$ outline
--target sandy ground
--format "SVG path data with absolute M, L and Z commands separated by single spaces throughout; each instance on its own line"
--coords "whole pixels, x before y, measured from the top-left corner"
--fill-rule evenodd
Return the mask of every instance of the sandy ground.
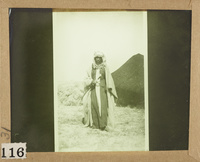
M 133 108 L 123 107 L 115 107 L 115 123 L 116 121 L 115 129 L 111 132 L 102 131 L 97 129 L 92 129 L 84 126 L 81 121 L 83 116 L 83 111 L 81 106 L 60 106 L 58 109 L 58 151 L 63 152 L 77 152 L 82 151 L 80 152 L 97 151 L 144 151 L 145 145 L 145 136 L 144 113 L 144 109 Z

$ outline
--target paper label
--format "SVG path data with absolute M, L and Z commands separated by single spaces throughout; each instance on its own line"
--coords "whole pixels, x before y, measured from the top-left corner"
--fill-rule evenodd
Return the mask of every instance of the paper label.
M 26 157 L 26 143 L 2 143 L 1 146 L 1 158 L 4 159 L 25 159 Z

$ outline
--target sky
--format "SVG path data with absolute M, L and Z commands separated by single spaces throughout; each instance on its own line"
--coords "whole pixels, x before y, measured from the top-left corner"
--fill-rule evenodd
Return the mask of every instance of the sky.
M 105 54 L 108 66 L 111 72 L 113 72 L 121 66 L 130 58 L 134 55 L 139 53 L 145 56 L 147 55 L 147 15 L 146 11 L 105 11 L 97 12 L 53 12 L 53 37 L 54 59 L 54 76 L 56 82 L 73 81 L 79 81 L 83 80 L 87 70 L 91 66 L 93 59 L 94 52 L 99 51 L 103 52 Z

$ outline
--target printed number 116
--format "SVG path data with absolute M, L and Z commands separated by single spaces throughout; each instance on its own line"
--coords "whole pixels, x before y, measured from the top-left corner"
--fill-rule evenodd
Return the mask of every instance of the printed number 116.
M 19 147 L 17 150 L 16 155 L 17 156 L 20 158 L 24 156 L 24 148 L 23 147 Z M 15 158 L 14 153 L 14 149 L 12 148 L 8 149 L 10 150 L 10 154 L 9 158 Z M 5 148 L 2 148 L 2 158 L 7 158 L 9 157 L 6 157 L 5 152 Z

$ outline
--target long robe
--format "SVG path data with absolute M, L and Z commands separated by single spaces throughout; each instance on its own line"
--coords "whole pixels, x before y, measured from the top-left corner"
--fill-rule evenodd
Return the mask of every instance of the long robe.
M 97 73 L 97 69 L 93 69 L 92 66 L 87 72 L 87 76 L 85 79 L 85 90 L 86 92 L 83 98 L 84 118 L 83 123 L 87 126 L 96 127 L 94 128 L 104 129 L 104 128 L 108 131 L 112 130 L 114 127 L 114 106 L 115 106 L 114 102 L 114 98 L 117 98 L 117 95 L 113 79 L 106 65 L 103 69 L 99 70 L 99 74 L 101 74 L 99 85 L 98 85 L 93 88 L 90 87 L 91 84 L 93 79 L 98 79 Z M 100 100 L 99 102 L 99 98 L 100 96 Z

